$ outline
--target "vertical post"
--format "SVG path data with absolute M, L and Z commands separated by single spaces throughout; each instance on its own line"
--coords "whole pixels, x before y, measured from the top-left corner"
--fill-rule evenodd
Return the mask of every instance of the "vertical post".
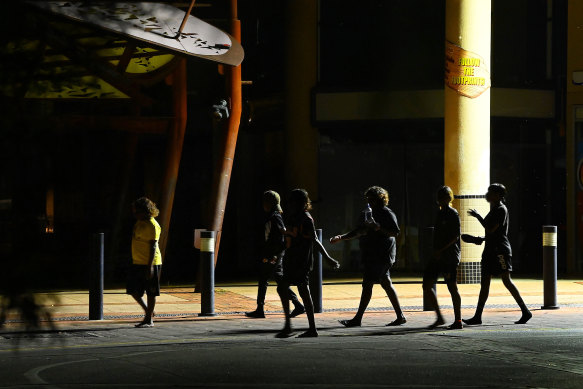
M 92 235 L 90 261 L 90 275 L 91 273 L 89 296 L 89 320 L 103 320 L 103 300 L 104 278 L 104 233 L 96 233 Z
M 420 242 L 420 251 L 422 258 L 422 263 L 426 266 L 431 259 L 432 261 L 433 241 L 434 231 L 434 227 L 425 227 L 422 231 Z M 423 288 L 423 311 L 432 311 L 436 309 L 429 301 L 428 297 L 425 292 L 425 288 Z M 436 292 L 436 283 L 432 287 L 433 291 Z
M 214 307 L 214 278 L 215 260 L 214 256 L 215 248 L 215 231 L 208 231 L 204 230 L 200 232 L 200 257 L 202 273 L 201 308 L 200 316 L 215 316 Z
M 542 227 L 543 239 L 543 265 L 544 299 L 544 306 L 540 307 L 543 309 L 559 309 L 557 302 L 557 227 L 548 225 Z
M 320 313 L 323 311 L 322 296 L 322 285 L 323 281 L 322 272 L 322 255 L 318 250 L 314 256 L 313 272 L 311 280 L 311 286 L 310 286 L 314 308 L 314 313 Z M 322 242 L 322 229 L 317 229 L 316 232 L 319 241 Z

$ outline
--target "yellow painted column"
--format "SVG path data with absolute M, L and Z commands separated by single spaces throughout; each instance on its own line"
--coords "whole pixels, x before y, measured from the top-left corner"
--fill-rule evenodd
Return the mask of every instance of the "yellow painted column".
M 490 182 L 490 63 L 491 37 L 491 0 L 446 0 L 446 52 L 445 93 L 444 176 L 445 184 L 451 187 L 455 195 L 454 206 L 459 210 L 462 226 L 462 233 L 484 236 L 484 230 L 476 219 L 468 216 L 467 211 L 474 207 L 484 217 L 489 210 L 489 206 L 483 197 Z M 462 242 L 462 261 L 458 273 L 458 283 L 477 283 L 480 279 L 480 263 L 483 247 Z
M 298 187 L 306 189 L 312 199 L 318 199 L 318 152 L 319 138 L 317 129 L 311 125 L 311 92 L 317 81 L 317 29 L 318 15 L 317 0 L 286 0 L 286 28 L 285 121 L 285 181 L 288 190 Z

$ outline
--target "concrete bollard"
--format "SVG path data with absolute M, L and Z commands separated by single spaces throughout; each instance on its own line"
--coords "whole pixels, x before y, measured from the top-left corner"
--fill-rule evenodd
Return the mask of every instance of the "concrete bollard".
M 322 272 L 322 254 L 317 250 L 314 254 L 313 273 L 311 277 L 310 284 L 311 293 L 314 306 L 314 313 L 320 313 L 323 311 L 322 296 L 322 285 L 323 281 Z M 322 242 L 322 229 L 317 229 L 316 233 L 320 242 Z
M 214 258 L 215 244 L 215 231 L 208 231 L 204 230 L 200 232 L 200 257 L 202 274 L 201 303 L 201 312 L 198 316 L 216 316 L 214 309 L 214 286 L 215 276 L 214 272 L 215 268 Z
M 104 233 L 96 233 L 92 235 L 90 261 L 90 277 L 89 300 L 89 320 L 103 320 L 103 302 L 104 280 Z
M 544 304 L 540 309 L 559 309 L 557 302 L 557 226 L 543 226 L 542 230 L 543 238 L 543 271 L 544 293 Z
M 421 238 L 419 243 L 420 247 L 419 251 L 422 257 L 422 263 L 426 266 L 432 260 L 433 250 L 433 245 L 434 227 L 427 227 L 422 230 Z M 427 294 L 426 296 L 425 288 L 423 288 L 423 311 L 432 311 L 435 309 L 429 301 Z M 432 287 L 433 291 L 436 292 L 436 283 Z

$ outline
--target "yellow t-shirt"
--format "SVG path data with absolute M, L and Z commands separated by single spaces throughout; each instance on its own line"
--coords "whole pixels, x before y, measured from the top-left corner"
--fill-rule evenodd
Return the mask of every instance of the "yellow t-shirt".
M 161 232 L 161 228 L 154 218 L 150 218 L 149 220 L 138 220 L 135 225 L 133 230 L 132 245 L 132 254 L 133 264 L 142 265 L 148 265 L 151 254 L 152 241 L 156 241 L 155 255 L 153 265 L 162 265 L 162 259 L 160 250 L 158 244 Z

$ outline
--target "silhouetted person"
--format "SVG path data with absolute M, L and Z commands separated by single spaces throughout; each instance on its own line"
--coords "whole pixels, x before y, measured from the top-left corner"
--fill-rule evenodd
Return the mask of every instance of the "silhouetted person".
M 469 215 L 475 217 L 485 229 L 485 238 L 470 237 L 469 242 L 479 244 L 485 239 L 485 245 L 481 262 L 481 287 L 475 313 L 472 318 L 462 321 L 469 325 L 477 325 L 482 324 L 482 313 L 489 295 L 489 289 L 492 276 L 500 275 L 504 285 L 512 295 L 522 311 L 522 317 L 514 323 L 521 324 L 527 323 L 532 316 L 510 276 L 512 269 L 511 257 L 512 251 L 508 238 L 509 216 L 505 203 L 506 188 L 501 184 L 495 183 L 490 185 L 486 194 L 486 199 L 490 204 L 490 211 L 484 219 L 473 209 L 468 211 Z
M 246 312 L 246 317 L 257 318 L 265 318 L 264 307 L 266 293 L 270 278 L 274 278 L 279 286 L 283 275 L 282 260 L 284 255 L 285 245 L 284 235 L 286 230 L 282 216 L 283 212 L 280 203 L 280 197 L 277 192 L 269 190 L 263 193 L 263 209 L 266 216 L 266 220 L 264 226 L 264 242 L 261 254 L 261 261 L 259 265 L 259 276 L 257 300 L 257 310 L 250 312 Z M 305 312 L 305 308 L 299 301 L 295 293 L 289 288 L 288 293 L 295 308 L 291 313 L 289 317 L 294 317 Z
M 390 277 L 390 270 L 395 261 L 396 253 L 396 237 L 400 231 L 395 214 L 388 208 L 389 196 L 386 190 L 375 185 L 364 192 L 369 206 L 361 214 L 359 225 L 353 230 L 345 234 L 333 236 L 329 242 L 333 244 L 343 240 L 348 240 L 359 237 L 362 262 L 364 268 L 361 299 L 357 313 L 351 320 L 341 320 L 340 323 L 347 327 L 360 326 L 365 311 L 372 297 L 372 290 L 375 283 L 380 283 L 394 308 L 397 319 L 386 325 L 393 326 L 405 324 L 406 320 L 401 309 L 398 298 Z
M 156 297 L 160 295 L 160 274 L 162 262 L 161 254 L 158 243 L 160 238 L 161 230 L 160 226 L 154 218 L 159 214 L 159 211 L 154 203 L 149 199 L 145 197 L 141 197 L 132 204 L 132 210 L 137 221 L 134 226 L 133 231 L 131 247 L 132 251 L 132 264 L 129 270 L 127 290 L 127 294 L 130 294 L 143 309 L 145 313 L 145 317 L 136 327 L 141 328 L 152 327 Z M 147 304 L 144 303 L 143 298 L 145 292 L 147 296 Z
M 275 336 L 282 338 L 292 336 L 292 332 L 289 308 L 289 285 L 297 285 L 298 290 L 304 304 L 309 323 L 309 329 L 297 337 L 317 337 L 318 333 L 315 325 L 314 308 L 309 288 L 309 275 L 313 265 L 313 254 L 312 249 L 314 242 L 318 249 L 336 270 L 340 264 L 328 254 L 317 237 L 313 220 L 310 214 L 311 204 L 307 191 L 303 189 L 294 189 L 291 193 L 289 199 L 289 218 L 286 223 L 287 227 L 286 234 L 287 247 L 283 262 L 283 278 L 277 289 L 281 299 L 285 317 L 285 327 Z
M 431 260 L 427 263 L 423 279 L 423 284 L 424 294 L 428 296 L 431 307 L 435 310 L 437 317 L 436 321 L 429 328 L 434 328 L 446 323 L 439 307 L 436 293 L 433 287 L 436 283 L 440 273 L 444 278 L 451 296 L 454 310 L 454 323 L 447 328 L 452 329 L 462 329 L 463 327 L 461 316 L 461 298 L 458 289 L 456 280 L 457 276 L 457 269 L 459 265 L 461 256 L 460 239 L 460 220 L 458 212 L 450 205 L 454 197 L 451 189 L 447 186 L 442 186 L 437 192 L 437 202 L 440 208 L 437 214 L 434 226 L 433 249 L 433 254 Z

